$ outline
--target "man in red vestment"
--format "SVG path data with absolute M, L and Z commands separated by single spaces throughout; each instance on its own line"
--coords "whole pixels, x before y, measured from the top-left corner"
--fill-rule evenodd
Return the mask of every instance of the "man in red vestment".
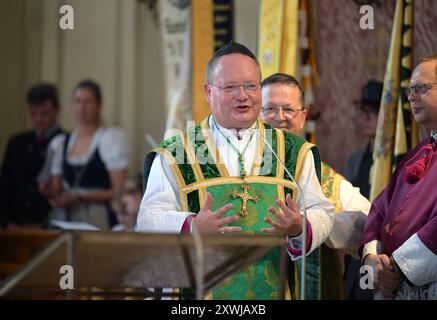
M 372 205 L 362 238 L 361 247 L 365 264 L 372 266 L 374 271 L 374 288 L 377 293 L 375 298 L 414 299 L 437 299 L 437 141 L 437 54 L 424 59 L 417 67 L 412 75 L 407 93 L 415 120 L 426 128 L 430 134 L 419 145 L 406 155 L 398 166 L 385 190 L 376 198 Z

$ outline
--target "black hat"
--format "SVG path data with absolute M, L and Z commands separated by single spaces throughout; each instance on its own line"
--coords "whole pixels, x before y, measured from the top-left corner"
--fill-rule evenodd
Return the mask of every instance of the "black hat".
M 381 82 L 374 80 L 369 80 L 363 88 L 362 91 L 362 96 L 360 101 L 356 101 L 360 104 L 361 107 L 368 106 L 375 107 L 378 111 L 379 108 L 382 94 L 383 86 L 382 82 Z
M 245 46 L 236 42 L 232 41 L 221 47 L 214 53 L 214 57 L 212 58 L 218 58 L 218 57 L 230 54 L 237 53 L 245 55 L 251 58 L 256 61 L 257 61 L 256 56 Z

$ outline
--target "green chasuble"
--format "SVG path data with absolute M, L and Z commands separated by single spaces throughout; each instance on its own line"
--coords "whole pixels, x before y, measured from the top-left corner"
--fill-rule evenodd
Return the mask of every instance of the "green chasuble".
M 244 179 L 229 175 L 215 144 L 208 125 L 208 118 L 202 124 L 191 127 L 187 131 L 162 142 L 159 148 L 153 151 L 161 154 L 167 161 L 178 184 L 181 209 L 183 211 L 197 213 L 205 201 L 207 192 L 210 192 L 214 199 L 212 210 L 214 211 L 228 203 L 232 203 L 234 207 L 226 215 L 240 214 L 239 220 L 228 225 L 240 226 L 243 233 L 250 234 L 260 233 L 261 228 L 272 227 L 263 220 L 268 216 L 275 218 L 268 210 L 271 205 L 276 206 L 275 201 L 278 197 L 284 202 L 286 193 L 291 193 L 295 202 L 297 195 L 294 185 L 284 171 L 283 167 L 264 143 L 263 139 L 258 139 L 254 161 L 251 171 Z M 213 299 L 279 299 L 280 287 L 280 248 L 272 250 L 264 257 L 213 290 L 209 297 Z M 274 129 L 269 125 L 259 120 L 258 125 L 261 134 L 271 145 L 292 175 L 298 181 L 308 151 L 312 151 L 315 160 L 317 173 L 320 181 L 320 159 L 317 147 L 296 136 L 278 129 Z M 307 259 L 306 286 L 306 299 L 321 299 L 320 249 L 316 249 Z M 288 298 L 299 299 L 300 261 L 290 264 L 288 284 L 289 290 Z

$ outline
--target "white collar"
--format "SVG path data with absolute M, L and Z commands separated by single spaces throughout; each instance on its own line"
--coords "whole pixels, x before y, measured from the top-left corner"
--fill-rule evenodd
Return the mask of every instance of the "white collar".
M 230 136 L 231 135 L 238 139 L 238 140 L 242 140 L 247 136 L 249 135 L 252 130 L 250 130 L 255 128 L 257 124 L 257 120 L 248 128 L 237 129 L 233 128 L 228 129 L 220 125 L 215 121 L 214 120 L 212 114 L 209 118 L 208 123 L 209 121 L 209 126 L 214 132 L 215 127 L 218 127 L 226 136 Z

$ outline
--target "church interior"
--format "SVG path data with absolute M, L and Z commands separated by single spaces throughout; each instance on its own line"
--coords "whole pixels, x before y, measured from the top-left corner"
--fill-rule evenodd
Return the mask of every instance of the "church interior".
M 70 134 L 69 139 L 77 138 L 74 134 L 78 121 L 74 106 L 79 82 L 89 79 L 91 88 L 95 82 L 101 89 L 100 124 L 106 128 L 116 128 L 106 143 L 112 149 L 128 153 L 118 144 L 129 143 L 129 159 L 124 166 L 123 187 L 139 203 L 133 210 L 138 212 L 144 186 L 145 156 L 174 130 L 186 130 L 189 124 L 198 124 L 211 113 L 204 91 L 206 64 L 217 49 L 230 41 L 241 43 L 256 55 L 261 65 L 263 79 L 276 72 L 294 73 L 304 86 L 308 99 L 307 122 L 302 137 L 318 146 L 322 160 L 340 174 L 345 177 L 350 156 L 368 145 L 369 141 L 358 128 L 357 102 L 362 98 L 363 89 L 370 79 L 380 82 L 387 93 L 390 86 L 387 81 L 395 38 L 404 39 L 394 33 L 399 2 L 411 10 L 410 39 L 406 46 L 410 55 L 409 73 L 426 56 L 437 52 L 437 8 L 434 0 L 115 0 L 0 0 L 0 64 L 0 162 L 4 166 L 0 179 L 6 180 L 6 159 L 11 137 L 33 129 L 26 98 L 31 87 L 39 83 L 50 83 L 56 87 L 59 99 L 58 126 Z M 76 229 L 58 222 L 58 228 L 47 228 L 45 216 L 43 227 L 17 223 L 9 228 L 7 218 L 0 219 L 0 299 L 155 299 L 157 286 L 166 290 L 173 282 L 196 288 L 201 291 L 191 291 L 191 298 L 202 299 L 208 290 L 283 242 L 274 237 L 267 241 L 255 235 L 252 242 L 242 235 L 233 235 L 228 238 L 239 245 L 232 247 L 221 241 L 220 234 L 211 236 L 203 244 L 205 252 L 199 256 L 198 235 L 169 235 L 162 239 L 153 233 L 144 235 L 131 232 L 102 231 L 101 238 L 86 225 L 74 225 L 84 233 L 72 233 L 67 230 Z M 70 265 L 83 266 L 83 274 L 78 277 L 73 291 L 69 286 Z M 116 212 L 122 196 L 114 193 L 108 202 Z M 30 157 L 10 166 L 34 166 Z M 428 134 L 424 128 L 418 127 L 420 138 Z M 105 161 L 111 157 L 110 151 L 99 156 Z M 203 271 L 207 275 L 203 280 L 195 275 Z M 408 78 L 405 83 L 397 83 L 397 88 L 408 86 Z M 344 299 L 345 292 L 341 291 L 336 298 Z M 29 200 L 24 197 L 17 200 L 25 204 Z M 2 204 L 0 216 L 7 216 Z M 135 220 L 126 230 L 134 230 Z M 286 44 L 290 55 L 285 59 Z M 14 185 L 28 183 L 15 180 Z M 123 224 L 120 219 L 110 225 Z M 404 62 L 397 52 L 398 63 Z M 68 139 L 62 152 L 67 152 Z M 170 298 L 178 297 L 177 293 L 171 293 Z M 124 210 L 131 204 L 123 202 Z M 118 140 L 120 130 L 124 140 Z M 115 254 L 123 258 L 114 261 Z M 1 182 L 8 188 L 10 182 Z M 37 177 L 27 177 L 35 182 Z M 281 17 L 280 24 L 275 17 Z

